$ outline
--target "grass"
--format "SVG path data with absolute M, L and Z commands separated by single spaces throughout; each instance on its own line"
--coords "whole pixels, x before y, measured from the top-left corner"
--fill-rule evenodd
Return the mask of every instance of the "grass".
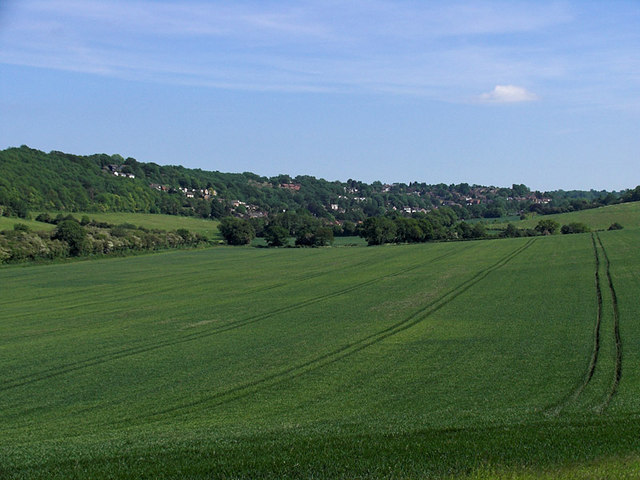
M 562 225 L 574 222 L 580 222 L 588 225 L 591 229 L 598 230 L 606 230 L 613 222 L 618 222 L 625 228 L 640 228 L 640 202 L 630 202 L 621 204 L 561 214 L 539 216 L 534 216 L 521 221 L 512 221 L 512 223 L 519 228 L 534 228 L 540 219 L 553 219 Z
M 7 230 L 13 230 L 15 224 L 19 223 L 27 225 L 31 230 L 36 231 L 47 231 L 52 230 L 56 227 L 54 225 L 42 222 L 38 222 L 34 220 L 29 220 L 13 217 L 8 217 L 0 216 L 0 231 Z
M 183 228 L 187 229 L 193 232 L 204 234 L 211 239 L 222 239 L 217 227 L 219 222 L 200 218 L 158 214 L 134 213 L 121 212 L 109 213 L 91 213 L 73 212 L 70 214 L 79 220 L 86 215 L 91 219 L 101 222 L 106 222 L 114 225 L 128 223 L 144 227 L 150 229 L 156 229 L 168 231 Z M 50 212 L 50 216 L 54 217 L 59 213 L 68 214 L 68 212 Z
M 0 435 L 0 478 L 41 478 L 633 478 L 640 464 L 640 328 L 637 324 L 640 259 L 637 254 L 640 230 L 627 229 L 615 232 L 519 239 L 361 248 L 293 249 L 223 248 L 0 270 Z M 622 347 L 621 375 L 615 388 L 616 367 L 615 307 Z M 598 353 L 590 379 L 588 375 L 596 349 Z M 602 319 L 596 343 L 598 311 Z M 602 300 L 600 308 L 596 288 L 599 283 Z

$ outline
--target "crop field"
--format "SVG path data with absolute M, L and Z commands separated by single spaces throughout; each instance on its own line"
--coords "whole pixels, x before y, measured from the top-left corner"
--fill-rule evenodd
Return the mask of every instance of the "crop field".
M 618 231 L 531 238 L 359 248 L 290 249 L 218 248 L 61 264 L 0 268 L 0 479 L 203 478 L 636 478 L 640 465 L 640 281 L 639 228 Z
M 621 224 L 624 228 L 640 228 L 640 202 L 631 202 L 621 204 L 602 207 L 561 214 L 539 216 L 535 216 L 522 221 L 514 221 L 513 224 L 520 228 L 534 228 L 540 219 L 551 219 L 563 224 L 567 224 L 573 222 L 580 222 L 585 224 L 595 230 L 603 230 L 608 228 L 612 223 L 617 222 Z
M 79 220 L 85 215 L 91 219 L 101 222 L 106 222 L 114 225 L 128 223 L 150 229 L 156 229 L 168 231 L 184 228 L 193 232 L 204 234 L 211 239 L 222 239 L 217 227 L 219 222 L 200 218 L 171 215 L 138 213 L 119 212 L 97 213 L 71 212 L 72 215 Z M 59 213 L 66 215 L 70 212 L 50 212 L 50 215 L 54 217 Z

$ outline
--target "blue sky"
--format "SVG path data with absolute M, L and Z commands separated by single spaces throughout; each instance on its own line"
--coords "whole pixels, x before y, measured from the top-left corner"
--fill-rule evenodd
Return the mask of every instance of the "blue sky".
M 363 0 L 359 1 L 212 1 L 0 0 L 0 148 L 25 144 L 45 151 L 58 150 L 80 154 L 117 153 L 144 161 L 231 172 L 252 171 L 261 175 L 306 174 L 333 180 L 354 179 L 385 182 L 470 183 L 504 186 L 522 182 L 536 189 L 623 189 L 640 185 L 640 1 L 499 1 L 455 2 Z

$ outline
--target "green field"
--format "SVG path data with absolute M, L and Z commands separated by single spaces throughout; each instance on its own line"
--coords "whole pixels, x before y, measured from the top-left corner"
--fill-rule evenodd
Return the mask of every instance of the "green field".
M 293 249 L 220 248 L 63 264 L 0 269 L 0 478 L 511 478 L 636 478 L 640 465 L 640 282 L 639 229 L 534 238 L 359 248 Z
M 617 222 L 621 224 L 624 228 L 640 228 L 640 202 L 631 202 L 592 209 L 584 210 L 562 214 L 546 215 L 542 216 L 540 215 L 529 218 L 525 220 L 511 222 L 519 228 L 534 228 L 540 219 L 552 219 L 560 223 L 561 225 L 573 222 L 580 222 L 588 225 L 591 229 L 598 230 L 603 230 L 608 228 L 612 223 Z
M 169 231 L 184 228 L 196 233 L 201 233 L 214 240 L 223 240 L 217 228 L 219 222 L 200 218 L 169 215 L 119 212 L 115 213 L 49 212 L 53 218 L 60 213 L 64 215 L 70 214 L 79 220 L 86 215 L 92 220 L 109 223 L 115 225 L 127 223 L 147 228 Z M 0 217 L 0 230 L 12 230 L 15 223 L 22 223 L 28 225 L 33 231 L 48 230 L 53 230 L 56 225 L 13 217 Z
M 0 231 L 7 230 L 13 230 L 15 224 L 19 223 L 27 225 L 31 230 L 38 231 L 46 231 L 53 230 L 56 226 L 51 224 L 42 222 L 38 222 L 33 220 L 26 220 L 21 218 L 0 216 Z

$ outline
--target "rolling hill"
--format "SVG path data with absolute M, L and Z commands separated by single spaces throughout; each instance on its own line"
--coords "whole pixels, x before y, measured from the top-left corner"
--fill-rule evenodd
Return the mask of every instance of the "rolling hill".
M 561 224 L 567 224 L 573 222 L 581 222 L 596 230 L 601 230 L 606 229 L 614 222 L 620 223 L 624 228 L 640 228 L 640 202 L 625 203 L 567 213 L 539 216 L 535 216 L 522 221 L 510 222 L 520 228 L 533 228 L 540 219 L 551 219 L 556 221 Z

